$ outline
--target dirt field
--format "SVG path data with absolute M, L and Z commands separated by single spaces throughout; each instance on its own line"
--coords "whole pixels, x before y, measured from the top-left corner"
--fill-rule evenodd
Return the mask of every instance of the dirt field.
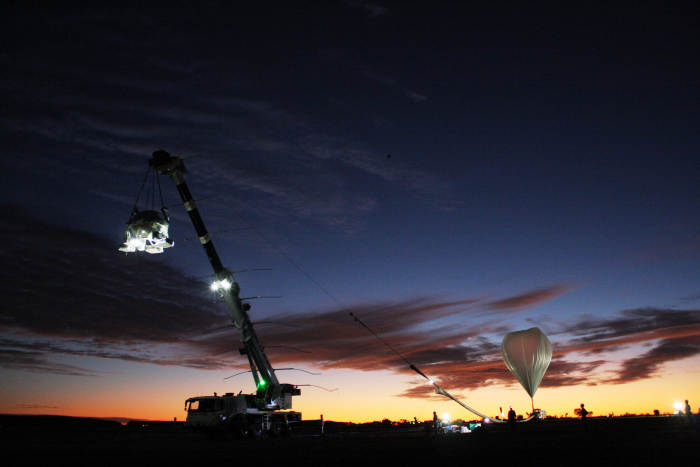
M 685 420 L 674 417 L 641 417 L 637 418 L 589 419 L 589 430 L 584 430 L 579 420 L 548 420 L 518 425 L 516 432 L 512 433 L 504 425 L 491 425 L 487 433 L 474 434 L 429 435 L 424 432 L 410 432 L 398 427 L 372 429 L 365 426 L 327 427 L 325 436 L 319 436 L 320 428 L 308 427 L 291 439 L 233 440 L 210 441 L 200 435 L 166 428 L 87 427 L 64 427 L 40 428 L 33 426 L 4 426 L 0 431 L 0 448 L 4 466 L 35 465 L 108 466 L 112 465 L 275 466 L 368 466 L 382 465 L 463 466 L 471 464 L 505 466 L 622 466 L 626 465 L 683 466 L 700 465 L 700 435 L 697 429 L 691 429 Z

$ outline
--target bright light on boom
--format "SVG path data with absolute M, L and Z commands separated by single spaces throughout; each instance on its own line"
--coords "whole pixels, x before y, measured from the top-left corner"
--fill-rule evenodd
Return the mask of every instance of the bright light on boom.
M 211 285 L 211 287 L 210 287 L 212 291 L 218 291 L 219 289 L 228 290 L 231 288 L 231 282 L 230 282 L 226 279 L 219 281 L 214 281 Z

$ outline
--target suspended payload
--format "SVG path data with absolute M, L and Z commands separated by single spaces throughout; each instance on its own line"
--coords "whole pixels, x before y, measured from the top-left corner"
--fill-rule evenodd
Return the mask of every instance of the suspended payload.
M 150 210 L 141 212 L 135 207 L 127 224 L 124 241 L 119 250 L 125 252 L 144 251 L 151 254 L 162 253 L 164 248 L 172 247 L 175 243 L 168 236 L 168 231 L 170 223 L 166 207 L 160 211 Z
M 502 357 L 506 365 L 518 380 L 529 395 L 533 398 L 551 361 L 552 355 L 552 346 L 549 340 L 539 328 L 535 327 L 527 330 L 513 332 L 506 335 L 503 340 L 501 348 Z
M 170 222 L 168 214 L 168 209 L 164 206 L 162 193 L 158 176 L 158 171 L 149 166 L 127 224 L 127 228 L 124 237 L 124 241 L 119 250 L 127 253 L 138 251 L 144 251 L 151 254 L 162 253 L 164 248 L 172 247 L 174 243 L 168 236 Z M 140 211 L 137 206 L 149 178 L 151 174 L 150 184 L 146 191 L 145 203 L 145 209 Z M 161 211 L 155 209 L 156 193 L 156 185 L 160 196 L 161 206 Z

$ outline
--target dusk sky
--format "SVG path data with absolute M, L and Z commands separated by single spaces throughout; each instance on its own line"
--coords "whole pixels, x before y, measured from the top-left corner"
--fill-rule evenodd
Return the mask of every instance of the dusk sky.
M 243 297 L 281 296 L 251 300 L 250 319 L 296 325 L 261 324 L 255 328 L 275 368 L 300 368 L 277 373 L 282 382 L 304 385 L 293 406 L 309 419 L 365 422 L 384 418 L 429 419 L 434 411 L 470 420 L 475 416 L 437 394 L 394 353 L 349 316 L 350 311 L 441 386 L 479 411 L 493 415 L 511 404 L 520 415 L 531 409 L 530 398 L 501 360 L 500 345 L 506 333 L 538 326 L 551 340 L 555 355 L 533 402 L 554 416 L 570 413 L 583 402 L 594 415 L 672 411 L 674 403 L 688 398 L 695 413 L 700 404 L 700 18 L 689 2 L 639 2 L 598 8 L 565 2 L 535 8 L 522 3 L 328 0 L 300 2 L 144 2 L 114 6 L 21 2 L 0 7 L 0 168 L 2 172 L 0 354 L 0 413 L 183 420 L 187 397 L 255 390 L 250 373 L 224 379 L 249 368 L 236 350 L 241 342 L 234 328 L 203 334 L 231 323 L 229 313 L 208 288 L 212 269 L 198 240 L 181 242 L 196 235 L 171 179 L 160 179 L 175 247 L 155 256 L 117 251 L 153 152 L 161 149 L 186 158 L 188 184 L 210 232 L 239 229 L 212 237 L 225 266 L 233 270 L 272 269 L 235 273 Z

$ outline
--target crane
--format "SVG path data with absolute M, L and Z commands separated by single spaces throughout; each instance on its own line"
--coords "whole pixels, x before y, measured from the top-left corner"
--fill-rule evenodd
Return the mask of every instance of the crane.
M 256 393 L 248 395 L 227 393 L 222 396 L 200 396 L 187 399 L 185 407 L 188 413 L 184 427 L 204 431 L 209 437 L 219 437 L 227 432 L 238 438 L 252 437 L 259 438 L 265 433 L 274 436 L 289 434 L 289 423 L 301 422 L 301 413 L 292 411 L 284 412 L 292 408 L 292 397 L 302 394 L 297 386 L 279 382 L 260 342 L 248 314 L 251 305 L 242 302 L 239 295 L 240 287 L 234 278 L 231 270 L 223 265 L 184 178 L 187 171 L 181 157 L 173 156 L 162 149 L 153 153 L 148 165 L 160 174 L 172 179 L 179 193 L 214 272 L 215 280 L 212 287 L 224 300 L 238 330 L 244 347 L 239 350 L 242 355 L 246 354 L 256 386 Z M 152 224 L 154 230 L 161 229 L 149 236 L 148 225 L 142 222 L 138 226 L 142 238 L 151 243 L 153 238 L 162 237 L 163 222 Z M 126 243 L 120 250 L 129 252 L 140 249 L 131 236 L 131 244 Z M 149 253 L 161 253 L 164 246 L 174 246 L 173 242 L 168 239 L 158 244 L 160 251 L 150 249 Z M 134 230 L 134 226 L 128 223 L 127 233 Z

